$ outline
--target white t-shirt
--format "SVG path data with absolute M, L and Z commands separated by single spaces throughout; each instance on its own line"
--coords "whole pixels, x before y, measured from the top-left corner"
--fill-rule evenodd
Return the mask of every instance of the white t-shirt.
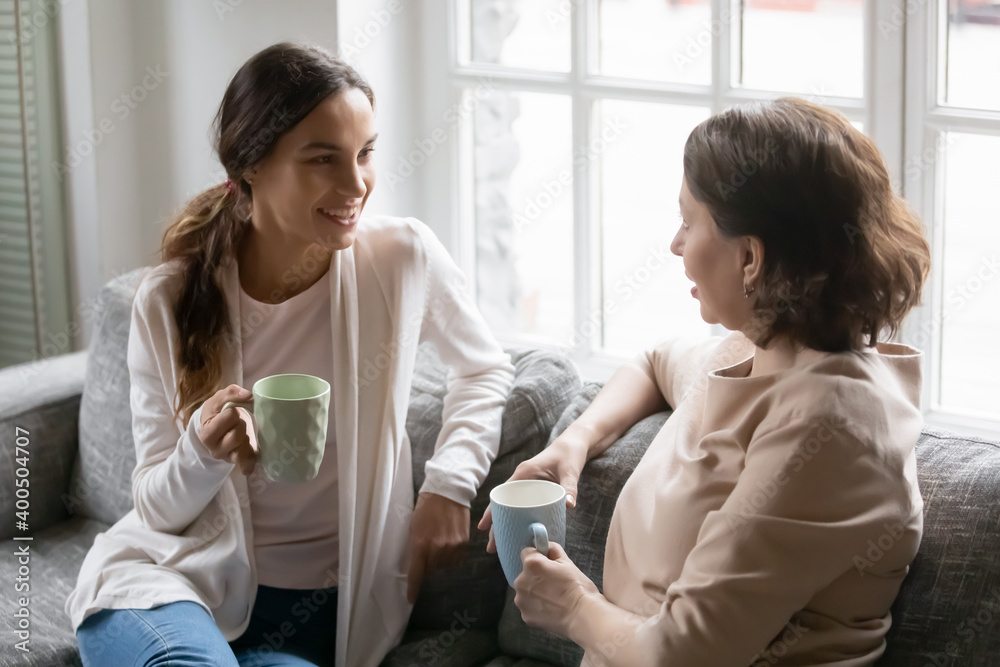
M 254 547 L 259 583 L 267 586 L 295 589 L 313 589 L 334 586 L 337 581 L 339 558 L 337 453 L 333 412 L 331 408 L 325 451 L 318 474 L 310 481 L 298 483 L 280 483 L 269 480 L 259 463 L 248 480 Z M 333 365 L 331 344 L 332 336 L 329 279 L 325 274 L 306 290 L 278 304 L 258 302 L 240 289 L 240 310 L 242 322 L 244 385 L 249 390 L 258 379 L 281 373 L 302 373 L 314 375 L 334 384 L 331 375 Z

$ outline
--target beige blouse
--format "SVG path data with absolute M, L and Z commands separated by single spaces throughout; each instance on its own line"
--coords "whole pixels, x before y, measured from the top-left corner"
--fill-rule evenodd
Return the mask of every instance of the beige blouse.
M 611 646 L 588 652 L 583 665 L 742 667 L 749 665 L 815 665 L 853 667 L 872 664 L 884 651 L 891 607 L 918 547 L 922 530 L 922 500 L 918 491 L 914 447 L 922 428 L 920 352 L 902 345 L 880 344 L 876 350 L 832 354 L 775 374 L 749 378 L 754 346 L 740 333 L 721 340 L 664 343 L 634 362 L 653 379 L 674 411 L 622 490 L 609 531 L 604 572 L 604 594 L 611 602 L 636 614 L 634 626 Z

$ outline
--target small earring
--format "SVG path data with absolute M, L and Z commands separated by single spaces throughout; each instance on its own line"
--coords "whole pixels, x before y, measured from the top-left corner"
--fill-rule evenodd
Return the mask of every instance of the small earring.
M 744 298 L 749 298 L 752 293 L 754 292 L 756 286 L 750 285 L 748 288 L 745 284 L 744 287 Z

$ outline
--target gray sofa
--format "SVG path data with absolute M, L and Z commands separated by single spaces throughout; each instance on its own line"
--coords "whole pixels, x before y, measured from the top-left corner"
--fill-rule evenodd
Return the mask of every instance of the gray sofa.
M 0 647 L 0 665 L 80 665 L 80 661 L 63 604 L 94 537 L 132 508 L 130 478 L 135 459 L 131 435 L 125 355 L 131 303 L 142 269 L 108 283 L 93 310 L 95 333 L 91 349 L 0 371 L 0 468 L 6 482 L 0 486 L 0 537 L 6 541 L 0 565 L 6 611 L 0 621 L 5 640 Z M 887 654 L 878 664 L 896 667 L 1000 665 L 1000 444 L 927 428 L 918 445 L 920 479 L 926 504 L 924 542 L 895 607 Z M 382 663 L 388 667 L 451 666 L 523 667 L 578 664 L 582 652 L 572 644 L 523 625 L 495 556 L 485 554 L 485 536 L 473 527 L 471 544 L 463 564 L 426 580 L 403 642 Z M 600 386 L 581 383 L 571 364 L 557 355 L 531 350 L 510 350 L 518 375 L 504 412 L 500 453 L 472 508 L 473 525 L 486 507 L 489 489 L 508 478 L 518 463 L 539 451 L 589 404 Z M 566 549 L 575 562 L 600 586 L 604 541 L 618 492 L 669 413 L 660 413 L 638 423 L 602 457 L 589 463 L 580 481 L 579 505 L 568 514 Z M 445 373 L 431 348 L 421 348 L 406 426 L 414 449 L 414 490 L 423 482 L 423 470 L 440 426 Z M 17 428 L 28 432 L 30 496 L 29 530 L 16 530 L 15 472 Z M 29 597 L 30 653 L 16 650 L 17 597 Z M 19 565 L 13 553 L 24 544 L 30 545 L 30 592 L 14 592 Z M 14 535 L 31 535 L 31 542 L 12 540 Z

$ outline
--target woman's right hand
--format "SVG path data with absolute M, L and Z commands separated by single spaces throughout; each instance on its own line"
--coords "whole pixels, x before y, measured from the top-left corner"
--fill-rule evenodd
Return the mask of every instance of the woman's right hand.
M 559 484 L 566 490 L 566 500 L 568 509 L 574 507 L 576 503 L 578 480 L 588 459 L 589 441 L 571 426 L 537 455 L 520 463 L 508 481 L 534 479 L 548 480 Z M 487 552 L 495 553 L 496 549 L 493 531 L 491 510 L 488 506 L 478 525 L 479 530 L 490 530 Z
M 233 383 L 218 391 L 203 403 L 201 417 L 202 423 L 198 431 L 199 436 L 211 454 L 213 458 L 228 461 L 237 465 L 245 476 L 249 476 L 254 471 L 257 460 L 256 453 L 250 442 L 247 424 L 235 408 L 221 411 L 227 401 L 248 401 L 252 396 L 251 392 Z

